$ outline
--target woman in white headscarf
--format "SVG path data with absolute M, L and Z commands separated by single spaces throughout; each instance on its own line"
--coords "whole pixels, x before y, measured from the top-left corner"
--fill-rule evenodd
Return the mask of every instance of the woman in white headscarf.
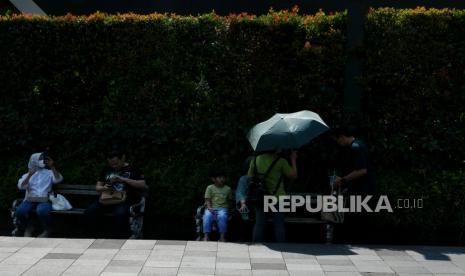
M 48 200 L 49 193 L 53 184 L 60 183 L 63 179 L 62 175 L 57 171 L 51 158 L 43 153 L 33 153 L 30 158 L 28 165 L 29 171 L 20 178 L 18 182 L 18 188 L 21 190 L 26 190 L 26 195 L 24 200 L 18 207 L 16 211 L 16 216 L 19 223 L 18 227 L 20 232 L 24 232 L 27 223 L 29 211 L 35 210 L 42 223 L 43 231 L 38 237 L 48 237 L 49 232 L 51 204 Z

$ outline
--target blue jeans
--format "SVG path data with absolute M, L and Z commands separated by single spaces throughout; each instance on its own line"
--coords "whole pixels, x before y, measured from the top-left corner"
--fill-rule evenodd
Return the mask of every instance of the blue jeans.
M 50 212 L 52 208 L 50 202 L 31 202 L 24 200 L 18 207 L 16 211 L 16 216 L 18 220 L 19 224 L 19 230 L 24 231 L 27 225 L 29 215 L 30 211 L 35 210 L 37 214 L 40 219 L 44 231 L 48 231 L 51 219 Z
M 115 217 L 114 232 L 108 234 L 118 238 L 128 238 L 130 234 L 129 227 L 129 213 L 130 205 L 126 202 L 118 204 L 112 205 L 102 205 L 98 200 L 92 204 L 85 210 L 84 215 L 85 222 L 93 237 L 97 236 L 102 233 L 99 228 L 98 222 L 100 217 L 104 215 L 102 214 L 111 212 Z M 103 237 L 107 237 L 109 235 L 103 235 Z
M 204 213 L 203 220 L 203 232 L 206 233 L 211 233 L 212 223 L 215 220 L 217 223 L 219 229 L 219 233 L 222 234 L 227 232 L 228 210 L 225 208 L 215 208 L 214 210 L 214 214 L 213 214 L 207 209 L 206 208 Z
M 256 219 L 253 231 L 253 242 L 263 242 L 264 230 L 266 223 L 266 215 L 262 207 L 255 207 L 255 217 Z M 272 217 L 274 226 L 275 237 L 277 242 L 284 242 L 285 240 L 284 217 L 284 213 L 275 212 L 271 212 Z

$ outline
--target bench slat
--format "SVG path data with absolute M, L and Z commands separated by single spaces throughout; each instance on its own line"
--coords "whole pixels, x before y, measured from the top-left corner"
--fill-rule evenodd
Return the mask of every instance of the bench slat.
M 83 185 L 65 184 L 57 184 L 52 187 L 55 189 L 64 189 L 81 190 L 95 190 L 95 185 Z
M 56 210 L 52 210 L 51 213 L 56 214 L 74 214 L 79 215 L 83 214 L 86 209 L 80 208 L 74 208 L 70 210 L 62 210 L 58 211 Z M 111 213 L 104 213 L 104 216 L 115 216 Z
M 99 195 L 99 193 L 97 191 L 93 190 L 73 190 L 59 189 L 55 189 L 55 192 L 61 194 L 66 194 L 83 195 Z

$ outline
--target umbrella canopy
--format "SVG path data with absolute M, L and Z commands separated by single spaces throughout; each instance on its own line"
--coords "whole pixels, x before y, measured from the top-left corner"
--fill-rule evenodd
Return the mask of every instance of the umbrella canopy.
M 317 113 L 306 110 L 293 113 L 277 113 L 268 120 L 254 126 L 249 132 L 247 137 L 252 147 L 255 151 L 270 151 L 280 149 L 296 149 L 308 143 L 314 138 L 330 129 Z

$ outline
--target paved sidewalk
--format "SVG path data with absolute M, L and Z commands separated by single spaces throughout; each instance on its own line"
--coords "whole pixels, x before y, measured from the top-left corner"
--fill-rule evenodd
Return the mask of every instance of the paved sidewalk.
M 157 240 L 117 240 L 17 238 L 0 236 L 0 275 L 169 275 L 320 275 L 336 276 L 367 275 L 465 275 L 465 247 L 400 246 L 391 246 L 387 245 L 371 246 L 308 244 L 280 244 L 274 243 L 253 245 L 230 243 Z

